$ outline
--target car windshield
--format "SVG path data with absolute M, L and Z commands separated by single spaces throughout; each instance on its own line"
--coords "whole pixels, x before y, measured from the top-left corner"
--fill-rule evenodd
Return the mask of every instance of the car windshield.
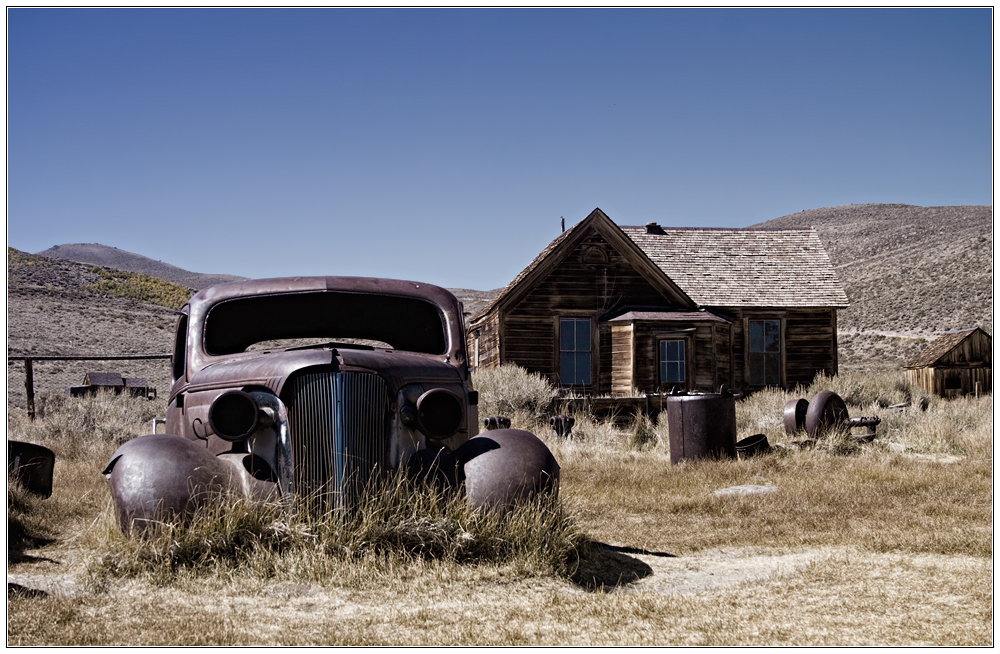
M 205 324 L 204 347 L 211 356 L 239 353 L 258 343 L 291 339 L 324 339 L 330 341 L 362 339 L 386 344 L 396 349 L 433 354 L 444 354 L 447 348 L 444 317 L 438 307 L 424 300 L 408 297 L 327 291 L 242 297 L 222 302 L 210 308 Z

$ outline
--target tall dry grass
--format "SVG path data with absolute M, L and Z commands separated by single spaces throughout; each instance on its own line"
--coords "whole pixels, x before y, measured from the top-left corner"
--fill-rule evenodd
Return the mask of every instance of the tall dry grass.
M 44 500 L 28 497 L 23 511 L 14 513 L 26 526 L 26 539 L 59 539 L 77 540 L 83 531 L 101 512 L 109 509 L 109 495 L 106 483 L 100 473 L 113 452 L 124 442 L 151 432 L 151 422 L 154 417 L 163 417 L 166 408 L 164 402 L 102 393 L 89 397 L 72 398 L 61 394 L 42 394 L 36 400 L 36 419 L 31 421 L 23 409 L 7 407 L 7 439 L 37 444 L 51 449 L 55 455 L 52 496 Z M 8 484 L 8 507 L 18 506 L 17 497 L 20 493 L 14 485 Z M 21 551 L 9 542 L 9 551 Z M 12 527 L 9 510 L 8 528 Z
M 562 490 L 587 534 L 649 549 L 667 548 L 677 553 L 729 546 L 788 548 L 825 545 L 849 546 L 875 552 L 900 551 L 992 556 L 991 515 L 993 416 L 992 395 L 946 400 L 931 398 L 925 411 L 920 405 L 921 391 L 908 386 L 901 371 L 876 376 L 847 374 L 837 378 L 819 378 L 808 389 L 762 391 L 736 402 L 737 439 L 764 432 L 773 448 L 771 454 L 744 460 L 701 460 L 672 465 L 669 455 L 669 434 L 664 414 L 656 423 L 640 418 L 623 428 L 582 417 L 577 437 L 565 441 L 547 433 L 544 437 L 565 471 Z M 881 417 L 875 441 L 861 444 L 842 431 L 821 439 L 814 448 L 798 450 L 789 446 L 805 434 L 785 434 L 782 409 L 788 401 L 830 388 L 845 395 L 850 414 Z M 716 490 L 742 485 L 775 487 L 771 493 L 732 498 L 713 495 Z
M 186 575 L 241 574 L 266 578 L 277 576 L 315 580 L 341 577 L 353 566 L 352 577 L 378 579 L 419 557 L 461 564 L 488 561 L 515 574 L 567 575 L 583 541 L 558 498 L 545 496 L 508 514 L 470 511 L 461 495 L 417 485 L 406 479 L 375 476 L 359 507 L 345 518 L 285 513 L 280 506 L 255 504 L 239 499 L 220 499 L 217 505 L 196 515 L 190 524 L 165 525 L 153 538 L 135 538 L 119 532 L 101 470 L 115 449 L 125 441 L 150 432 L 151 420 L 165 409 L 161 403 L 110 394 L 84 398 L 49 395 L 39 398 L 34 422 L 19 410 L 8 411 L 8 437 L 49 447 L 56 455 L 53 497 L 43 501 L 26 494 L 16 483 L 8 487 L 8 530 L 19 535 L 23 548 L 42 538 L 69 540 L 90 554 L 89 573 L 92 579 L 140 577 L 162 582 Z
M 544 495 L 509 512 L 470 509 L 461 493 L 451 493 L 398 476 L 376 477 L 362 495 L 358 505 L 344 515 L 287 512 L 280 504 L 258 504 L 242 498 L 222 497 L 215 504 L 197 512 L 189 522 L 164 524 L 142 537 L 123 534 L 107 511 L 87 534 L 87 543 L 95 554 L 88 568 L 91 580 L 100 584 L 110 579 L 140 578 L 160 584 L 207 575 L 263 580 L 280 578 L 322 583 L 340 583 L 347 578 L 366 585 L 376 583 L 418 561 L 427 560 L 451 564 L 490 563 L 515 576 L 569 575 L 586 541 L 556 497 Z

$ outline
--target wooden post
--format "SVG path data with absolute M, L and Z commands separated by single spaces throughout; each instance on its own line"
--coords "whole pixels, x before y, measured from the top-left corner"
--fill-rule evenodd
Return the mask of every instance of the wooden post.
M 33 375 L 32 358 L 25 358 L 25 385 L 28 416 L 32 421 L 35 417 L 35 408 L 33 384 Z

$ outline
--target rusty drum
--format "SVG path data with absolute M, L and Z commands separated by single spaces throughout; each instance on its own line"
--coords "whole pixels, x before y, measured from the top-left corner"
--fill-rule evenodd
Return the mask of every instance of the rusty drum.
M 735 397 L 730 393 L 725 392 L 717 394 L 667 396 L 668 424 L 671 462 L 675 464 L 685 460 L 708 458 L 736 457 L 736 438 Z

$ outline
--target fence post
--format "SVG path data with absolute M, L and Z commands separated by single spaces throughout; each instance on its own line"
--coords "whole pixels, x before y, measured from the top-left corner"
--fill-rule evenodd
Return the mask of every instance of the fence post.
M 25 382 L 27 409 L 29 419 L 34 420 L 35 416 L 35 408 L 33 384 L 33 374 L 32 359 L 29 357 L 25 359 Z

